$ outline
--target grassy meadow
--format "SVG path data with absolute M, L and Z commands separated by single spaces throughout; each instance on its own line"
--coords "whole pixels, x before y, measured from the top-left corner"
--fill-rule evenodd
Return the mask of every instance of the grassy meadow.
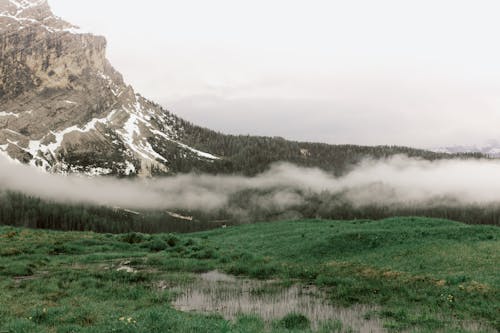
M 328 220 L 289 221 L 253 224 L 188 234 L 101 234 L 85 232 L 60 232 L 7 227 L 0 227 L 0 333 L 83 332 L 249 332 L 311 332 L 309 324 L 296 313 L 268 324 L 253 315 L 242 315 L 234 321 L 228 321 L 216 314 L 186 313 L 175 310 L 171 304 L 178 292 L 175 288 L 195 280 L 197 273 L 215 270 L 255 279 L 274 279 L 284 286 L 294 284 L 315 285 L 326 293 L 330 302 L 339 306 L 374 305 L 379 309 L 364 315 L 382 318 L 387 332 L 470 332 L 475 323 L 482 323 L 476 331 L 494 332 L 500 330 L 500 228 L 493 226 L 473 226 L 447 220 L 408 217 L 377 220 L 332 221 Z M 345 323 L 324 323 L 316 332 L 349 332 Z

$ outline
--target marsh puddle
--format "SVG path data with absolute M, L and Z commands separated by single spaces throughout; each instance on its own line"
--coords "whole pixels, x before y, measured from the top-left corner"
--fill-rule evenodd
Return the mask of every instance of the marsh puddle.
M 262 281 L 237 278 L 215 271 L 201 274 L 195 282 L 184 287 L 180 290 L 181 294 L 174 302 L 174 307 L 179 310 L 187 312 L 192 311 L 207 313 L 218 313 L 228 320 L 234 320 L 238 315 L 245 314 L 257 315 L 267 322 L 278 320 L 291 313 L 298 313 L 306 316 L 311 322 L 313 329 L 317 329 L 324 322 L 337 320 L 342 322 L 344 328 L 350 328 L 356 332 L 362 333 L 367 332 L 373 333 L 384 332 L 383 324 L 378 318 L 364 319 L 366 313 L 375 310 L 375 308 L 361 305 L 348 308 L 335 307 L 328 303 L 326 295 L 316 288 L 297 285 L 289 287 L 283 287 L 276 281 Z

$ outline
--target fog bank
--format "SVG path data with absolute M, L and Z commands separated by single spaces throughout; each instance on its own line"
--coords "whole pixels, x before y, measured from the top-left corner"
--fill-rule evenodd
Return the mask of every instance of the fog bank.
M 484 204 L 500 202 L 500 161 L 492 160 L 446 160 L 433 162 L 399 156 L 381 160 L 365 160 L 344 176 L 339 177 L 315 168 L 304 168 L 286 163 L 273 164 L 268 171 L 253 177 L 201 175 L 190 174 L 158 179 L 117 179 L 106 177 L 87 178 L 75 175 L 58 175 L 48 174 L 36 169 L 0 158 L 0 189 L 22 192 L 26 194 L 64 203 L 83 203 L 135 209 L 192 209 L 208 211 L 223 208 L 228 202 L 232 195 L 245 190 L 257 190 L 267 192 L 264 196 L 256 199 L 261 207 L 273 206 L 281 209 L 300 204 L 303 199 L 300 193 L 341 193 L 354 205 L 376 204 L 387 205 L 426 202 L 434 198 L 445 198 L 461 204 Z

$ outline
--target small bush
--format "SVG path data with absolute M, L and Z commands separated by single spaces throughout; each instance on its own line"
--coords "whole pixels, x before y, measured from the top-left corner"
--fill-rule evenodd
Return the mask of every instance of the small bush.
M 213 259 L 217 258 L 217 255 L 215 251 L 211 249 L 201 249 L 192 254 L 191 257 L 193 258 L 202 260 Z
M 154 238 L 154 239 L 146 243 L 145 246 L 147 248 L 151 251 L 154 252 L 159 252 L 164 250 L 168 248 L 168 243 L 163 240 L 158 238 Z
M 287 315 L 279 321 L 279 326 L 290 330 L 305 330 L 309 328 L 310 327 L 310 323 L 309 319 L 305 316 L 301 314 L 292 313 Z
M 180 241 L 179 238 L 172 234 L 168 234 L 163 236 L 164 241 L 171 247 L 175 247 L 179 242 Z
M 143 234 L 134 232 L 130 232 L 121 236 L 121 241 L 124 242 L 131 244 L 136 244 L 141 243 L 147 240 L 147 237 Z
M 456 275 L 458 276 L 453 276 L 449 277 L 446 279 L 448 284 L 453 285 L 454 285 L 467 282 L 469 280 L 470 280 L 467 276 L 463 275 Z
M 196 242 L 192 239 L 191 238 L 187 239 L 184 243 L 184 246 L 189 247 L 189 246 L 193 246 L 195 243 Z
M 82 252 L 82 249 L 72 245 L 64 244 L 60 243 L 56 243 L 48 252 L 49 255 L 71 254 L 78 254 Z

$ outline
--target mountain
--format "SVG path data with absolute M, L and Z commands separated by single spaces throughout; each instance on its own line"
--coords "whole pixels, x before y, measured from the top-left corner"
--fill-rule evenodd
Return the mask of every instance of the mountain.
M 484 145 L 473 145 L 465 146 L 457 145 L 455 146 L 439 147 L 431 150 L 438 153 L 458 154 L 461 153 L 478 153 L 482 154 L 491 158 L 500 158 L 500 143 L 495 140 L 492 140 Z
M 182 126 L 177 119 L 157 105 L 153 104 L 134 92 L 132 88 L 124 83 L 122 77 L 105 58 L 106 42 L 105 38 L 81 32 L 74 26 L 53 15 L 46 0 L 0 0 L 0 26 L 2 32 L 0 42 L 0 148 L 10 157 L 51 171 L 97 173 L 134 173 L 154 167 L 168 172 L 168 160 L 153 149 L 149 140 L 156 137 L 189 155 L 208 161 L 218 158 L 186 146 L 178 141 Z
M 233 173 L 254 174 L 264 170 L 273 162 L 284 160 L 307 166 L 315 166 L 340 172 L 367 156 L 376 158 L 399 154 L 422 157 L 427 159 L 450 158 L 450 155 L 402 147 L 368 147 L 292 142 L 277 138 L 225 135 L 190 124 L 136 93 L 106 59 L 106 38 L 84 32 L 53 14 L 46 0 L 0 0 L 0 155 L 52 172 L 67 173 L 130 175 L 151 175 L 195 171 L 217 173 Z

